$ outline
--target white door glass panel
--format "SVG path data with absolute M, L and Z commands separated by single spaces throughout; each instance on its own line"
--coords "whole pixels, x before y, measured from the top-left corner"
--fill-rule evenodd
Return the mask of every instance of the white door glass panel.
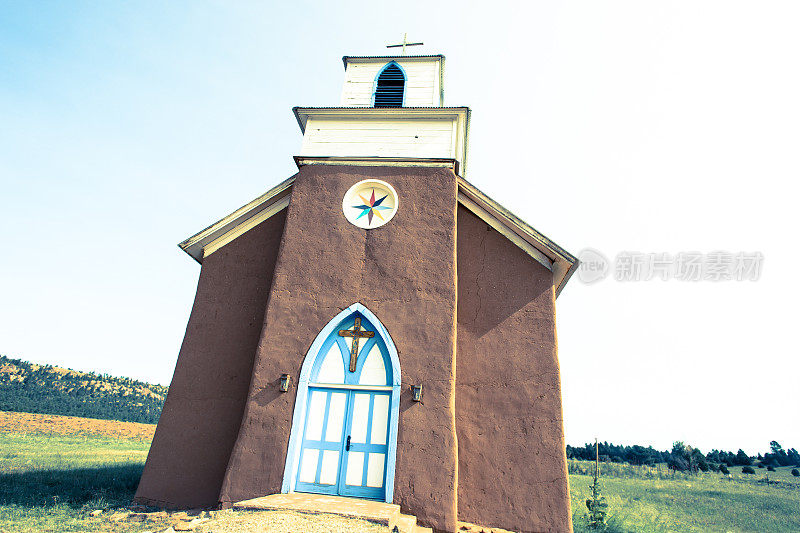
M 319 450 L 307 448 L 303 450 L 299 480 L 300 482 L 314 483 L 315 481 L 318 460 Z
M 358 486 L 362 486 L 362 480 L 364 457 L 364 452 L 349 452 L 345 480 L 346 485 Z
M 317 379 L 317 383 L 344 384 L 344 369 L 342 355 L 337 343 L 333 342 L 320 367 Z
M 367 487 L 383 487 L 383 476 L 384 470 L 385 454 L 379 453 L 369 453 L 368 459 L 367 480 Z
M 339 451 L 330 450 L 323 451 L 320 478 L 320 484 L 334 485 L 336 483 L 339 466 L 338 457 L 339 459 Z
M 388 395 L 376 395 L 374 401 L 372 423 L 370 443 L 375 444 L 385 445 L 387 436 L 389 404 L 390 398 Z
M 357 393 L 354 398 L 353 407 L 352 423 L 350 433 L 352 443 L 366 443 L 369 410 L 370 394 Z
M 308 406 L 308 416 L 306 430 L 306 440 L 314 440 L 319 441 L 322 437 L 322 429 L 325 412 L 326 402 L 328 393 L 320 391 L 312 391 Z
M 369 353 L 362 368 L 359 380 L 359 384 L 364 385 L 386 385 L 386 371 L 384 361 L 376 342 Z
M 325 439 L 328 442 L 340 442 L 342 435 L 342 428 L 346 405 L 347 393 L 332 393 L 330 403 L 328 414 L 328 420 Z

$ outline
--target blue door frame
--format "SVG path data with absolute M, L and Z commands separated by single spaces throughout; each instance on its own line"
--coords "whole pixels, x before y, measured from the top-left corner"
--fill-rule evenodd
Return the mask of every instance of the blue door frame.
M 282 487 L 282 492 L 287 493 L 298 491 L 340 495 L 381 500 L 391 503 L 393 498 L 400 390 L 400 366 L 396 348 L 388 332 L 375 315 L 359 302 L 344 310 L 335 317 L 320 331 L 306 355 L 300 374 Z M 342 344 L 343 339 L 335 335 L 338 330 L 350 326 L 356 316 L 361 316 L 376 333 L 376 338 L 368 341 L 370 345 L 380 339 L 389 383 L 381 387 L 367 387 L 354 384 L 354 375 L 346 375 L 346 384 L 334 385 L 317 384 L 311 381 L 312 375 L 316 376 L 322 359 L 332 343 Z M 322 441 L 306 440 L 305 430 L 309 413 L 308 404 L 311 393 L 317 391 L 329 391 L 326 400 Z M 324 442 L 331 400 L 333 393 L 347 393 L 346 407 L 342 434 L 339 442 Z M 368 437 L 364 443 L 351 442 L 349 451 L 345 449 L 347 445 L 347 437 L 352 431 L 355 397 L 359 394 L 369 395 L 369 411 L 367 433 Z M 373 411 L 378 396 L 389 396 L 386 444 L 371 444 Z M 319 484 L 323 450 L 338 451 L 339 465 L 335 485 Z M 313 483 L 299 482 L 299 468 L 304 450 L 318 450 L 317 470 Z M 382 487 L 367 487 L 369 453 L 384 453 Z M 346 484 L 347 469 L 350 458 L 349 452 L 363 453 L 362 478 L 361 486 L 351 486 Z M 359 373 L 365 358 L 359 357 Z M 365 342 L 361 353 L 367 354 L 366 350 L 369 346 Z

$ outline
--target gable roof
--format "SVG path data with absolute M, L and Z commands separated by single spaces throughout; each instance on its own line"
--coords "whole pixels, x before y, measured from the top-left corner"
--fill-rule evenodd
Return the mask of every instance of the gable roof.
M 578 259 L 458 175 L 458 203 L 473 213 L 553 273 L 556 296 L 558 296 L 578 266 Z M 191 237 L 177 245 L 201 264 L 204 258 L 260 223 L 288 207 L 295 175 L 284 181 L 252 201 Z M 346 165 L 361 164 L 375 165 L 379 159 L 381 165 L 406 166 L 447 166 L 455 169 L 456 160 L 448 159 L 429 160 L 399 158 L 342 158 L 299 158 L 295 159 L 299 167 L 306 164 Z

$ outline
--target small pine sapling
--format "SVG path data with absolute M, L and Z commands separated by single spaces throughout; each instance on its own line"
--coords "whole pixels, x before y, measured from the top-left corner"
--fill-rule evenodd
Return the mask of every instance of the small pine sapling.
M 606 526 L 606 517 L 608 510 L 608 505 L 605 498 L 601 493 L 601 486 L 599 480 L 599 447 L 596 439 L 595 448 L 596 446 L 596 454 L 595 467 L 593 479 L 593 483 L 590 487 L 592 493 L 590 498 L 585 501 L 588 509 L 588 527 L 591 529 L 604 529 Z

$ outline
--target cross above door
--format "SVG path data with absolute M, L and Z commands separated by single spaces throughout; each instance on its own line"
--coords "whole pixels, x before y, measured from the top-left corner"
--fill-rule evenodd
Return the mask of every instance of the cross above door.
M 358 340 L 361 338 L 372 338 L 376 334 L 372 331 L 361 330 L 361 317 L 355 318 L 355 322 L 353 330 L 341 330 L 338 332 L 339 336 L 346 337 L 353 337 L 351 348 L 349 370 L 351 372 L 355 372 L 359 345 Z

